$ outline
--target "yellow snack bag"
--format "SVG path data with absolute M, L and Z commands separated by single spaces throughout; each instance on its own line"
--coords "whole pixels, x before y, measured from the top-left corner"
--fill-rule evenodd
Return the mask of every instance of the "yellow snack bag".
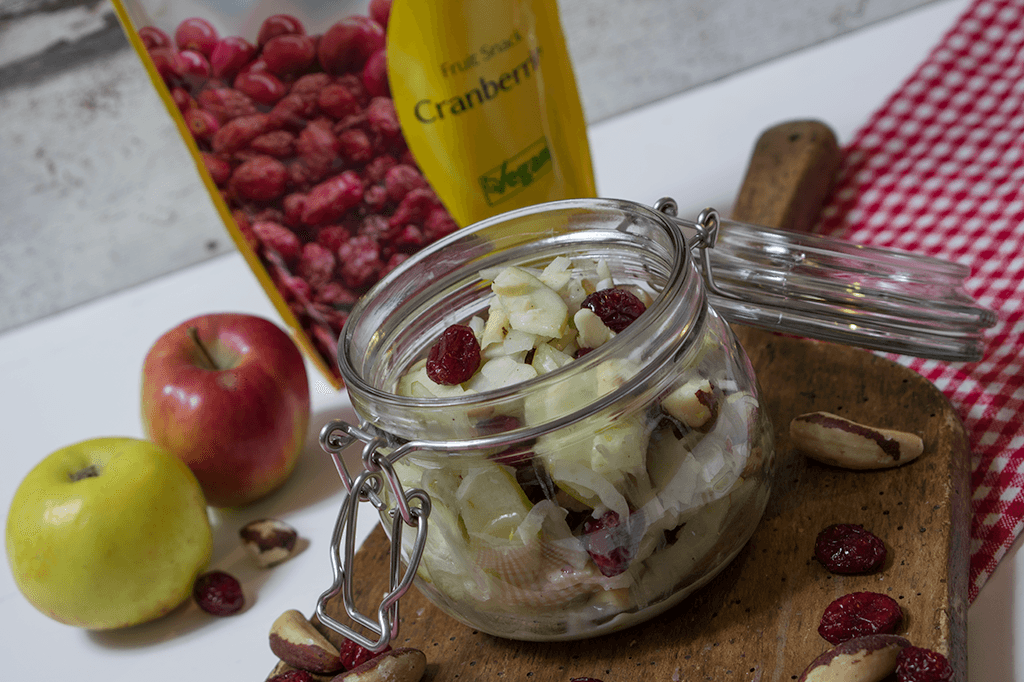
M 392 95 L 406 140 L 427 178 L 461 226 L 516 208 L 559 199 L 597 196 L 583 114 L 555 0 L 456 0 L 450 1 L 394 0 L 387 38 L 388 64 Z
M 201 177 L 231 237 L 299 345 L 333 386 L 342 387 L 337 365 L 337 340 L 351 308 L 375 284 L 410 255 L 474 220 L 539 201 L 594 195 L 594 184 L 583 117 L 553 0 L 501 0 L 501 2 L 406 2 L 389 0 L 307 0 L 298 4 L 280 0 L 111 0 L 130 40 L 194 159 Z M 454 115 L 465 83 L 425 81 L 414 73 L 418 68 L 433 79 L 436 67 L 460 58 L 468 79 L 472 60 L 500 70 L 476 75 L 486 116 Z M 412 96 L 433 98 L 438 126 L 399 116 L 393 90 Z M 429 43 L 416 25 L 428 14 L 445 40 Z M 390 51 L 400 52 L 392 71 Z M 425 86 L 429 95 L 411 95 Z

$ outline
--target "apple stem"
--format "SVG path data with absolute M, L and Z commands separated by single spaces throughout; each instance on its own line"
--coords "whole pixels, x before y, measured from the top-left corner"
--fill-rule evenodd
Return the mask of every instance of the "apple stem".
M 86 478 L 95 477 L 99 477 L 99 469 L 94 465 L 91 464 L 69 475 L 70 479 L 74 482 L 82 480 Z
M 219 368 L 206 346 L 202 342 L 199 337 L 197 328 L 191 325 L 187 330 L 188 335 L 198 349 L 202 357 L 211 369 L 217 370 Z

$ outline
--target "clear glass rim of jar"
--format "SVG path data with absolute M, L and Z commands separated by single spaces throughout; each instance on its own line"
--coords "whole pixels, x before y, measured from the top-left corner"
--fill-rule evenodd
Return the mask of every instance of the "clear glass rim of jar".
M 577 422 L 636 393 L 638 386 L 682 351 L 703 326 L 702 319 L 708 307 L 701 277 L 694 264 L 683 232 L 669 215 L 629 201 L 609 199 L 575 199 L 541 204 L 505 213 L 459 230 L 416 253 L 373 287 L 353 308 L 338 342 L 339 369 L 355 406 L 367 400 L 390 411 L 416 410 L 425 415 L 440 415 L 451 408 L 466 409 L 514 399 L 526 400 L 563 380 L 569 373 L 593 371 L 600 363 L 640 344 L 652 350 L 638 372 L 619 386 L 580 409 L 540 425 L 513 429 L 517 437 L 509 440 L 510 432 L 481 437 L 444 441 L 449 449 L 476 449 L 488 443 L 508 444 Z M 594 218 L 621 216 L 619 233 L 628 235 L 623 226 L 632 218 L 657 229 L 666 246 L 662 255 L 668 275 L 645 313 L 612 340 L 566 366 L 511 386 L 454 397 L 407 397 L 385 390 L 365 378 L 367 366 L 388 350 L 378 322 L 402 311 L 430 310 L 424 306 L 409 303 L 397 294 L 439 262 L 447 260 L 451 266 L 450 281 L 464 281 L 478 276 L 479 269 L 469 263 L 482 252 L 472 244 L 494 230 L 543 217 L 565 222 L 564 243 L 574 245 L 598 244 L 591 232 L 613 232 L 581 221 L 582 228 L 575 232 L 569 224 L 574 216 L 587 214 Z M 507 235 L 491 245 L 495 255 L 531 244 L 541 243 L 563 236 L 534 234 L 532 238 Z M 416 288 L 417 298 L 431 298 L 424 293 L 444 283 L 434 281 Z M 391 432 L 386 420 L 376 426 Z M 571 239 L 588 234 L 586 241 Z M 450 319 L 443 326 L 462 320 Z M 425 445 L 430 439 L 417 439 Z

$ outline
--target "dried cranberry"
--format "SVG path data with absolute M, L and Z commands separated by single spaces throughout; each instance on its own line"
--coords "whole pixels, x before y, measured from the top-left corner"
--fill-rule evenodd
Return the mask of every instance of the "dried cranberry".
M 252 250 L 256 251 L 259 245 L 258 240 L 252 230 L 251 222 L 247 215 L 241 210 L 236 209 L 232 211 L 232 217 L 240 233 L 245 241 Z
M 865 573 L 879 568 L 886 559 L 886 548 L 882 540 L 861 526 L 854 524 L 836 524 L 823 529 L 816 538 L 814 553 L 818 561 L 830 572 L 840 574 L 850 574 Z
M 902 621 L 902 612 L 898 603 L 889 596 L 872 592 L 855 592 L 836 599 L 824 611 L 818 630 L 820 635 L 832 644 L 838 644 L 858 636 L 877 634 L 892 634 Z
M 367 11 L 370 17 L 386 29 L 389 19 L 392 4 L 392 0 L 370 0 Z
M 361 664 L 374 658 L 380 654 L 371 651 L 365 648 L 351 640 L 345 639 L 338 647 L 342 663 L 346 670 L 351 670 Z M 389 644 L 381 653 L 392 650 Z
M 935 651 L 913 646 L 909 646 L 902 649 L 897 656 L 896 663 L 896 673 L 898 682 L 947 682 L 951 680 L 953 675 L 953 670 L 946 657 Z
M 180 50 L 193 50 L 207 57 L 211 55 L 219 40 L 219 36 L 215 28 L 205 19 L 197 17 L 192 17 L 184 20 L 177 27 L 175 33 L 175 43 Z
M 202 54 L 193 50 L 183 50 L 178 53 L 183 66 L 183 73 L 187 75 L 199 78 L 205 78 L 210 75 L 211 67 L 206 57 Z
M 258 103 L 268 106 L 274 106 L 287 92 L 287 86 L 279 79 L 271 73 L 254 70 L 248 70 L 238 74 L 233 83 L 234 87 L 248 96 Z
M 366 63 L 362 72 L 362 77 L 364 86 L 369 94 L 374 97 L 381 96 L 390 97 L 391 93 L 387 73 L 386 51 L 382 49 L 370 56 Z
M 419 228 L 414 225 L 407 225 L 391 235 L 391 242 L 393 247 L 401 251 L 413 251 L 417 250 L 425 244 L 424 234 Z
M 394 270 L 406 260 L 409 258 L 409 254 L 403 253 L 395 253 L 390 256 L 379 273 L 382 278 Z
M 458 229 L 458 225 L 448 212 L 442 207 L 439 206 L 432 209 L 428 214 L 423 224 L 423 231 L 426 238 L 429 242 L 432 242 L 454 232 Z
M 170 90 L 171 97 L 178 109 L 183 113 L 197 107 L 198 103 L 191 95 L 188 90 L 183 87 L 175 87 Z
M 252 222 L 251 229 L 264 248 L 275 251 L 285 262 L 290 264 L 296 262 L 299 258 L 303 247 L 298 237 L 290 230 L 276 222 L 266 221 Z
M 321 111 L 339 120 L 357 113 L 361 110 L 357 97 L 344 85 L 333 83 L 323 88 L 317 95 L 317 104 Z
M 362 165 L 371 159 L 373 155 L 373 148 L 368 136 L 363 131 L 356 129 L 342 131 L 337 137 L 341 156 L 347 161 L 353 164 Z
M 211 69 L 214 76 L 218 78 L 232 78 L 247 64 L 252 60 L 256 53 L 256 48 L 242 37 L 230 36 L 220 40 L 214 48 L 210 56 Z
M 465 325 L 454 324 L 448 327 L 430 349 L 426 366 L 427 376 L 436 383 L 443 385 L 456 385 L 468 380 L 478 369 L 481 359 L 481 347 L 472 329 Z
M 387 219 L 379 215 L 367 215 L 360 223 L 358 227 L 358 233 L 362 235 L 366 235 L 378 241 L 385 239 L 390 229 L 388 223 Z
M 398 164 L 387 170 L 384 176 L 384 185 L 387 191 L 389 200 L 396 203 L 402 201 L 412 190 L 427 187 L 427 182 L 420 171 L 410 165 Z
M 315 302 L 337 307 L 346 308 L 350 308 L 356 303 L 358 296 L 353 292 L 347 289 L 337 281 L 331 281 L 318 288 L 315 292 L 314 297 Z
M 138 35 L 144 46 L 148 50 L 158 47 L 171 47 L 172 43 L 168 35 L 160 29 L 152 26 L 148 26 L 138 29 Z
M 279 75 L 293 75 L 303 72 L 313 64 L 316 58 L 316 46 L 312 38 L 304 35 L 289 34 L 277 36 L 269 40 L 263 47 L 261 54 L 261 58 L 272 73 Z
M 393 101 L 388 97 L 374 97 L 367 106 L 366 111 L 367 123 L 372 131 L 378 134 L 388 142 L 393 143 L 403 140 L 400 125 Z
M 303 245 L 297 269 L 297 273 L 315 289 L 323 286 L 332 280 L 336 261 L 335 255 L 328 249 L 316 242 L 311 242 Z
M 150 50 L 148 53 L 158 73 L 167 85 L 172 87 L 177 84 L 185 72 L 186 66 L 177 50 L 171 47 L 157 47 Z
M 237 117 L 258 113 L 254 101 L 246 95 L 232 88 L 219 87 L 204 90 L 198 95 L 197 100 L 201 108 L 213 114 L 222 124 Z
M 385 46 L 385 33 L 382 26 L 367 16 L 353 15 L 335 23 L 323 34 L 318 45 L 318 59 L 324 71 L 334 74 L 342 74 L 358 69 L 362 69 L 369 56 Z
M 295 151 L 295 135 L 285 130 L 277 130 L 255 137 L 250 144 L 250 149 L 256 152 L 280 159 L 284 159 L 293 156 Z
M 286 14 L 278 14 L 267 17 L 262 23 L 257 36 L 257 44 L 262 47 L 273 38 L 278 36 L 296 34 L 301 35 L 305 35 L 305 29 L 302 23 L 296 17 Z
M 248 146 L 251 141 L 268 130 L 269 119 L 266 114 L 256 113 L 237 117 L 229 121 L 217 130 L 211 141 L 213 151 L 220 153 L 230 153 L 238 151 Z
M 211 140 L 220 128 L 220 124 L 215 116 L 208 111 L 196 108 L 191 108 L 184 112 L 184 119 L 189 130 L 196 140 L 204 141 Z
M 277 286 L 288 302 L 295 302 L 307 305 L 312 295 L 312 290 L 308 283 L 299 276 L 279 273 L 274 279 Z
M 226 160 L 208 152 L 201 152 L 201 158 L 214 183 L 218 186 L 222 186 L 229 180 L 231 173 L 231 166 Z
M 627 327 L 646 310 L 645 305 L 633 294 L 627 290 L 618 288 L 611 288 L 598 291 L 589 295 L 583 300 L 581 307 L 590 308 L 602 321 L 608 328 L 617 333 L 621 332 Z
M 394 228 L 400 228 L 409 223 L 422 224 L 434 209 L 441 207 L 440 201 L 431 188 L 422 187 L 410 191 L 401 201 L 392 215 L 389 219 L 389 225 Z
M 368 163 L 365 168 L 365 173 L 368 181 L 372 183 L 380 183 L 385 179 L 387 172 L 398 164 L 397 160 L 391 156 L 386 154 L 378 156 Z
M 269 118 L 272 126 L 278 128 L 289 128 L 293 130 L 300 130 L 305 127 L 307 122 L 316 112 L 316 102 L 314 97 L 304 93 L 296 93 L 293 86 L 292 91 L 279 100 L 269 112 Z
M 229 188 L 234 195 L 244 200 L 261 201 L 270 201 L 284 195 L 288 178 L 286 166 L 278 160 L 269 156 L 256 156 L 244 162 L 235 169 L 229 181 Z
M 338 259 L 338 269 L 341 280 L 349 288 L 355 290 L 364 289 L 376 281 L 384 268 L 384 264 L 381 260 L 380 246 L 372 237 L 365 235 L 356 235 L 343 244 L 337 251 Z
M 382 185 L 376 184 L 366 188 L 363 197 L 363 202 L 371 213 L 377 214 L 383 209 L 387 202 L 387 195 L 386 190 Z M 380 218 L 383 224 L 383 231 L 386 231 L 388 227 L 388 220 L 379 215 L 374 216 Z
M 312 95 L 315 97 L 323 89 L 334 83 L 334 79 L 330 75 L 322 73 L 312 73 L 301 76 L 293 83 L 291 93 L 296 94 Z
M 361 180 L 354 171 L 346 171 L 317 185 L 310 190 L 301 217 L 303 223 L 310 226 L 327 224 L 335 221 L 361 202 L 363 193 L 363 185 Z
M 312 122 L 299 133 L 295 144 L 296 152 L 303 163 L 315 173 L 325 173 L 331 171 L 340 151 L 340 144 L 330 128 L 317 122 Z
M 226 572 L 215 570 L 200 575 L 196 580 L 193 587 L 193 596 L 200 608 L 213 615 L 220 616 L 228 616 L 238 612 L 244 607 L 244 597 L 239 581 Z
M 333 252 L 337 252 L 341 245 L 348 241 L 352 235 L 350 230 L 343 225 L 335 224 L 321 227 L 318 231 L 316 237 L 316 241 Z
M 622 525 L 618 513 L 610 510 L 597 519 L 590 517 L 584 522 L 583 530 L 587 551 L 603 575 L 607 577 L 618 575 L 626 570 L 633 557 L 628 527 Z

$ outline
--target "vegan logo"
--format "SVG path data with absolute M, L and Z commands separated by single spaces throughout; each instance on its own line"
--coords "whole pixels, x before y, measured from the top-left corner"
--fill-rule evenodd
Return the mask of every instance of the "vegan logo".
M 493 206 L 515 196 L 529 186 L 538 178 L 546 174 L 552 167 L 551 155 L 546 138 L 542 137 L 512 157 L 503 161 L 500 165 L 484 173 L 479 179 L 487 204 Z

